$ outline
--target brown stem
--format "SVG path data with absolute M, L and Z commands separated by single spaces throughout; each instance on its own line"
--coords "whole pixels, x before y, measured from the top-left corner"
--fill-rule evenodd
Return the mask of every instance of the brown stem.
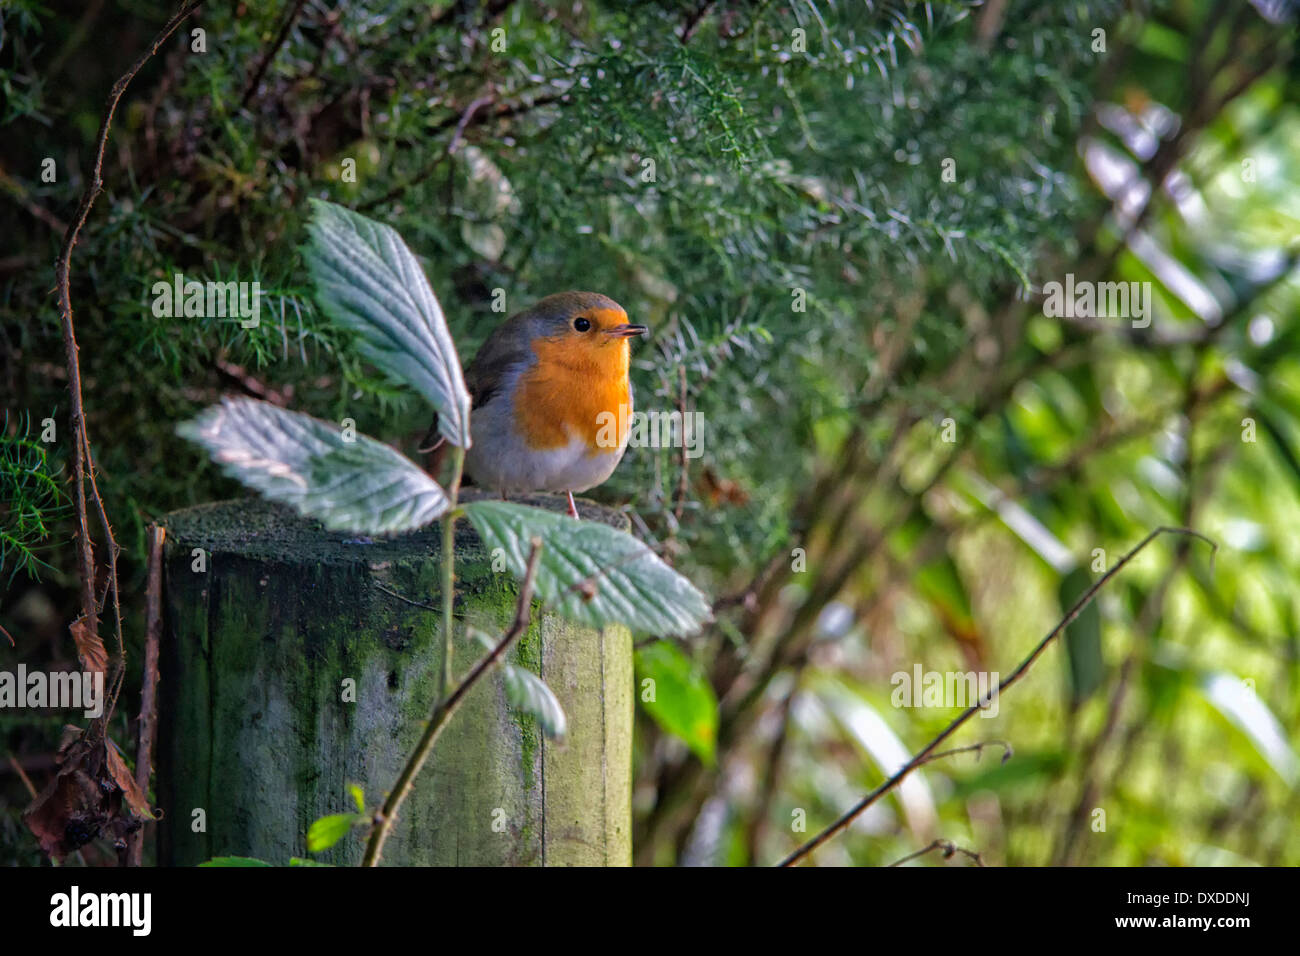
M 383 848 L 397 813 L 413 786 L 414 782 L 442 731 L 469 691 L 486 673 L 497 665 L 504 654 L 528 627 L 536 573 L 542 546 L 540 539 L 534 538 L 531 543 L 531 549 L 512 624 L 495 646 L 470 672 L 447 697 L 436 704 L 423 733 L 392 791 L 375 815 L 362 862 L 362 866 L 377 866 L 381 860 Z
M 964 855 L 973 861 L 978 867 L 986 867 L 980 854 L 976 852 L 960 847 L 947 840 L 937 839 L 924 848 L 887 865 L 892 868 L 929 853 L 937 849 L 942 849 L 944 858 L 949 858 L 959 853 Z
M 265 52 L 257 66 L 245 90 L 240 103 L 240 109 L 247 107 L 258 89 L 270 65 L 287 39 L 293 24 L 301 12 L 307 0 L 297 0 L 289 13 L 275 39 Z
M 158 668 L 161 625 L 162 555 L 166 529 L 152 524 L 149 529 L 149 545 L 146 602 L 146 640 L 135 774 L 136 783 L 142 793 L 147 794 L 151 775 L 153 750 L 156 725 L 156 695 L 159 676 Z M 141 866 L 143 859 L 144 831 L 143 827 L 131 836 L 129 866 Z
M 56 265 L 56 287 L 68 371 L 74 445 L 73 463 L 78 527 L 78 555 L 82 616 L 92 638 L 98 639 L 98 619 L 95 595 L 95 573 L 93 545 L 88 523 L 86 481 L 90 482 L 93 500 L 104 528 L 109 550 L 109 582 L 117 617 L 118 641 L 117 679 L 113 683 L 118 687 L 124 660 L 120 607 L 116 578 L 116 554 L 118 549 L 94 477 L 94 462 L 86 428 L 78 353 L 70 294 L 70 265 L 73 250 L 95 200 L 103 187 L 102 169 L 109 134 L 116 109 L 128 85 L 176 29 L 204 0 L 189 0 L 170 18 L 148 48 L 112 87 L 96 140 L 96 151 L 89 182 L 79 201 L 74 217 L 68 226 Z M 105 726 L 112 711 L 110 706 L 99 720 Z

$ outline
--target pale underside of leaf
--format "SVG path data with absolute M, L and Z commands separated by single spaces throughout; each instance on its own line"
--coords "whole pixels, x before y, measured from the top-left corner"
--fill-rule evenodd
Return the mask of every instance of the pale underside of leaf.
M 506 660 L 502 660 L 503 680 L 508 702 L 514 708 L 535 717 L 546 736 L 557 739 L 563 738 L 567 731 L 567 720 L 560 702 L 543 679 L 526 668 Z M 483 632 L 471 627 L 468 631 L 488 653 L 493 650 L 497 641 Z
M 271 499 L 292 506 L 302 514 L 320 520 L 327 529 L 367 534 L 395 533 L 419 528 L 432 522 L 446 511 L 449 503 L 441 487 L 420 468 L 387 445 L 362 436 L 346 442 L 341 432 L 328 423 L 257 400 L 228 398 L 178 427 L 178 433 L 206 448 L 225 473 Z
M 504 679 L 508 701 L 514 707 L 535 717 L 545 734 L 552 738 L 563 738 L 567 730 L 567 720 L 561 705 L 550 688 L 542 679 L 525 668 L 507 662 L 504 667 Z

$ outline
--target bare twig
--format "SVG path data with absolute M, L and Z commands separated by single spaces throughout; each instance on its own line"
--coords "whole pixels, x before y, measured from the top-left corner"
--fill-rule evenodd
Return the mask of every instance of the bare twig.
M 966 752 L 975 752 L 980 757 L 984 748 L 992 746 L 999 746 L 1003 748 L 1002 763 L 1007 762 L 1013 755 L 1013 748 L 1009 742 L 1000 740 L 990 740 L 981 742 L 971 745 L 931 754 L 919 763 L 918 766 L 943 758 Z
M 479 109 L 493 102 L 493 97 L 486 95 L 477 98 L 471 102 L 462 114 L 457 124 L 447 148 L 447 155 L 452 157 L 458 150 L 464 134 L 469 124 Z
M 889 867 L 897 867 L 911 860 L 927 854 L 937 849 L 942 849 L 944 858 L 947 859 L 956 854 L 962 854 L 969 858 L 979 867 L 986 867 L 979 853 L 966 849 L 946 840 L 937 839 L 926 847 L 887 865 Z
M 712 0 L 704 0 L 698 8 L 689 14 L 678 39 L 682 45 L 687 45 L 697 28 L 714 4 Z
M 70 291 L 70 265 L 73 250 L 95 200 L 103 188 L 102 169 L 109 134 L 116 109 L 128 86 L 137 74 L 185 19 L 204 1 L 188 0 L 167 22 L 148 48 L 112 87 L 96 141 L 97 145 L 89 182 L 81 197 L 72 221 L 68 226 L 56 265 L 56 287 L 68 369 L 74 443 L 74 477 L 77 511 L 82 615 L 92 636 L 98 639 L 98 618 L 95 597 L 95 571 L 93 545 L 88 525 L 86 482 L 90 482 L 92 497 L 107 539 L 109 583 L 116 613 L 118 652 L 113 696 L 99 723 L 103 728 L 111 715 L 124 666 L 124 643 L 122 638 L 120 602 L 117 588 L 116 559 L 118 549 L 94 477 L 94 463 L 85 423 L 79 361 Z
M 511 118 L 559 101 L 565 94 L 554 93 L 512 103 L 498 103 L 494 109 L 486 112 L 483 107 L 492 103 L 494 98 L 490 96 L 478 97 L 454 119 L 447 118 L 434 125 L 429 132 L 431 136 L 448 129 L 453 129 L 453 134 L 447 148 L 428 166 L 410 178 L 403 181 L 381 196 L 356 204 L 357 211 L 364 212 L 393 201 L 405 195 L 410 189 L 431 177 L 459 148 L 468 128 L 479 125 L 490 120 Z
M 153 524 L 149 529 L 149 546 L 146 603 L 146 641 L 135 773 L 136 783 L 142 793 L 147 794 L 152 770 L 153 749 L 156 725 L 156 695 L 159 676 L 158 668 L 161 625 L 162 556 L 166 529 Z M 129 865 L 140 866 L 143 861 L 144 827 L 131 836 Z
M 11 176 L 4 169 L 0 169 L 0 189 L 10 194 L 19 205 L 29 212 L 32 216 L 46 225 L 53 231 L 57 233 L 65 233 L 68 225 L 33 199 L 25 187 Z
M 833 823 L 777 864 L 783 868 L 794 865 L 851 824 L 859 815 L 902 782 L 911 772 L 931 759 L 939 746 L 993 699 L 1017 683 L 1050 644 L 1090 603 L 1101 588 L 1156 538 L 1163 534 L 1187 535 L 1206 541 L 1217 552 L 1217 543 L 1192 529 L 1161 526 L 1151 532 L 1092 585 L 1070 609 L 1057 625 L 1047 634 L 1011 674 L 964 711 L 924 748 L 883 783 L 868 794 Z
M 285 20 L 272 44 L 268 47 L 253 73 L 240 102 L 240 109 L 247 107 L 258 89 L 271 63 L 286 41 L 294 23 L 305 4 L 306 0 L 297 0 Z
M 18 776 L 33 799 L 37 798 L 38 792 L 30 778 L 24 770 L 18 759 L 11 751 L 7 751 L 8 758 L 13 769 Z
M 769 748 L 764 775 L 757 804 L 746 829 L 747 858 L 751 863 L 756 859 L 768 827 L 768 819 L 779 786 L 785 753 L 789 742 L 794 700 L 798 692 L 803 672 L 809 659 L 805 654 L 793 667 L 791 687 L 778 706 L 778 731 Z
M 396 815 L 443 729 L 454 714 L 468 692 L 487 672 L 495 667 L 512 644 L 526 631 L 529 624 L 533 593 L 542 544 L 540 539 L 534 537 L 520 590 L 513 622 L 492 650 L 479 662 L 450 694 L 436 704 L 422 735 L 393 789 L 374 816 L 362 864 L 366 866 L 377 866 Z
M 377 589 L 409 605 L 433 612 L 439 611 L 438 607 L 411 599 L 381 585 L 376 582 L 372 585 Z
M 448 510 L 442 521 L 442 551 L 441 556 L 444 653 L 437 689 L 437 697 L 440 701 L 447 693 L 453 682 L 454 626 L 454 597 L 455 525 L 459 512 L 457 507 L 465 455 L 464 447 L 452 446 L 452 477 L 447 486 Z

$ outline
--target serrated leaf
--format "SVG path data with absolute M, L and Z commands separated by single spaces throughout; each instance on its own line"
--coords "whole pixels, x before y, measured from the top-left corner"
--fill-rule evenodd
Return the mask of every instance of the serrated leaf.
M 374 534 L 408 531 L 428 524 L 447 511 L 448 501 L 441 487 L 420 468 L 389 446 L 359 435 L 352 442 L 345 441 L 341 432 L 328 423 L 257 400 L 228 398 L 178 427 L 177 433 L 205 447 L 225 473 L 276 501 L 290 505 L 301 513 L 320 520 L 328 529 Z
M 652 695 L 641 694 L 642 706 L 665 731 L 682 740 L 701 760 L 710 765 L 714 764 L 718 718 L 718 703 L 710 683 L 692 661 L 675 646 L 663 640 L 637 650 L 635 664 L 639 686 L 647 679 L 654 681 Z
M 417 259 L 394 229 L 332 203 L 312 199 L 313 216 L 303 254 L 315 286 L 315 301 L 330 319 L 358 333 L 362 354 L 394 379 L 412 386 L 429 400 L 438 413 L 439 432 L 462 449 L 470 447 L 470 400 L 457 353 L 441 308 Z
M 322 817 L 313 822 L 309 828 L 307 836 L 307 850 L 314 853 L 323 851 L 332 847 L 350 831 L 352 827 L 367 820 L 363 814 L 352 814 L 333 814 Z
M 465 505 L 465 511 L 490 552 L 499 547 L 511 572 L 523 577 L 533 536 L 543 541 L 536 580 L 536 592 L 540 600 L 555 611 L 578 622 L 598 627 L 619 622 L 635 631 L 663 635 L 687 635 L 695 632 L 711 617 L 710 604 L 696 587 L 631 535 L 595 521 L 583 521 L 524 505 L 495 501 L 477 501 Z
M 554 739 L 564 737 L 567 730 L 567 721 L 561 705 L 549 687 L 540 677 L 523 667 L 507 662 L 504 666 L 504 681 L 508 700 L 512 707 L 534 716 L 547 736 Z
M 199 864 L 198 867 L 270 867 L 274 864 L 255 858 L 236 856 L 224 856 L 214 858 Z

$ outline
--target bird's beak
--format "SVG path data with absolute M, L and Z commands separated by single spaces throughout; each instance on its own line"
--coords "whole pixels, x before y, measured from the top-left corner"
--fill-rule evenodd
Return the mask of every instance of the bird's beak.
M 628 338 L 643 335 L 648 333 L 648 327 L 644 325 L 632 324 L 625 323 L 604 330 L 607 335 L 618 338 Z

